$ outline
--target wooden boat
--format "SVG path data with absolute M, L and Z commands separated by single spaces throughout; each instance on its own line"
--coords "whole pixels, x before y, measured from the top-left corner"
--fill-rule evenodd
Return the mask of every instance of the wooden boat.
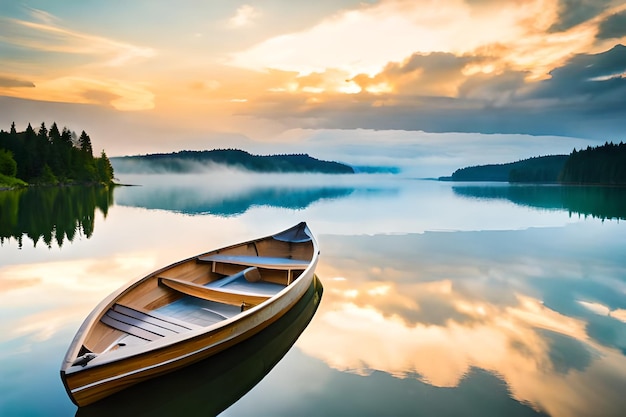
M 87 405 L 129 386 L 202 360 L 249 338 L 281 317 L 300 300 L 312 283 L 319 254 L 318 244 L 305 222 L 270 236 L 226 247 L 186 259 L 160 269 L 116 291 L 100 303 L 83 322 L 70 346 L 61 366 L 61 378 L 72 401 L 79 406 Z

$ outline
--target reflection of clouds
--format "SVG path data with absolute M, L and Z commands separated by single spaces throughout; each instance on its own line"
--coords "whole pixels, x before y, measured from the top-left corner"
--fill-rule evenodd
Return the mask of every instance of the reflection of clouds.
M 40 283 L 40 281 L 38 278 L 34 278 L 14 279 L 9 277 L 5 277 L 0 282 L 0 294 L 11 291 L 17 289 L 34 286 Z
M 513 397 L 553 416 L 594 415 L 599 411 L 617 415 L 623 401 L 619 388 L 626 383 L 626 361 L 622 353 L 626 331 L 620 319 L 624 310 L 609 292 L 626 267 L 621 257 L 613 256 L 624 240 L 617 226 L 590 236 L 582 225 L 562 229 L 464 233 L 428 233 L 421 235 L 353 237 L 323 236 L 324 256 L 318 270 L 325 284 L 324 298 L 316 319 L 298 343 L 307 354 L 322 359 L 335 369 L 361 374 L 382 371 L 400 378 L 415 376 L 438 387 L 457 387 L 472 368 L 478 367 L 500 376 L 506 381 Z M 577 256 L 581 237 L 586 239 L 584 256 Z M 324 280 L 325 276 L 346 278 L 342 280 Z M 587 286 L 577 285 L 580 280 L 588 280 Z M 560 302 L 544 303 L 545 297 Z M 598 300 L 581 303 L 579 299 Z
M 87 259 L 75 261 L 48 262 L 26 265 L 13 265 L 0 268 L 0 302 L 3 320 L 0 324 L 0 343 L 20 337 L 27 337 L 33 342 L 46 340 L 52 337 L 61 329 L 83 317 L 105 296 L 119 287 L 135 275 L 137 270 L 146 270 L 154 265 L 154 255 L 147 253 L 138 253 L 130 255 L 118 255 L 108 259 Z

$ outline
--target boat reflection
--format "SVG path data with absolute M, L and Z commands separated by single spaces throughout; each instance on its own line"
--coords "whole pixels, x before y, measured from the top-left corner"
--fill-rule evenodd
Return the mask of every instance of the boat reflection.
M 76 415 L 81 417 L 106 416 L 172 416 L 176 415 L 193 416 L 213 416 L 222 412 L 244 395 L 263 379 L 291 348 L 312 319 L 321 300 L 323 289 L 322 285 L 316 275 L 311 285 L 300 301 L 281 318 L 255 336 L 211 358 L 161 377 L 131 387 L 91 405 L 79 408 Z
M 580 215 L 603 219 L 613 219 L 626 220 L 626 190 L 620 187 L 596 186 L 570 186 L 548 185 L 514 185 L 492 184 L 490 185 L 465 185 L 452 187 L 454 193 L 460 196 L 470 198 L 507 200 L 519 205 L 549 210 L 561 210 Z
M 96 208 L 106 217 L 110 205 L 113 204 L 113 192 L 112 188 L 93 186 L 73 186 L 69 187 L 32 187 L 25 189 L 4 191 L 0 192 L 0 243 L 12 238 L 17 240 L 20 249 L 23 244 L 23 236 L 30 238 L 35 246 L 41 239 L 48 248 L 55 241 L 60 248 L 66 240 L 72 242 L 78 234 L 90 239 L 94 231 L 94 224 Z

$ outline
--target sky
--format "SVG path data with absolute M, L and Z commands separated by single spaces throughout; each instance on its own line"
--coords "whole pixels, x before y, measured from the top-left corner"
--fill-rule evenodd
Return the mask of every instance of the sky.
M 313 2 L 285 0 L 246 1 L 84 0 L 0 0 L 0 128 L 7 130 L 14 120 L 18 129 L 51 122 L 90 134 L 95 148 L 104 148 L 109 156 L 232 146 L 263 154 L 270 151 L 303 152 L 356 164 L 407 158 L 430 167 L 435 176 L 457 164 L 505 162 L 548 153 L 569 153 L 572 148 L 626 139 L 626 0 L 320 0 Z

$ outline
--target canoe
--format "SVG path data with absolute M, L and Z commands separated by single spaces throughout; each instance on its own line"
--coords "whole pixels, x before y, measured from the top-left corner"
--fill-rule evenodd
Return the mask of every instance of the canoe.
M 138 383 L 192 364 L 216 354 L 253 336 L 286 314 L 303 296 L 312 283 L 319 255 L 319 247 L 309 227 L 304 222 L 276 234 L 204 253 L 169 265 L 125 286 L 108 296 L 87 316 L 70 345 L 61 366 L 60 374 L 67 393 L 76 405 L 84 406 Z

